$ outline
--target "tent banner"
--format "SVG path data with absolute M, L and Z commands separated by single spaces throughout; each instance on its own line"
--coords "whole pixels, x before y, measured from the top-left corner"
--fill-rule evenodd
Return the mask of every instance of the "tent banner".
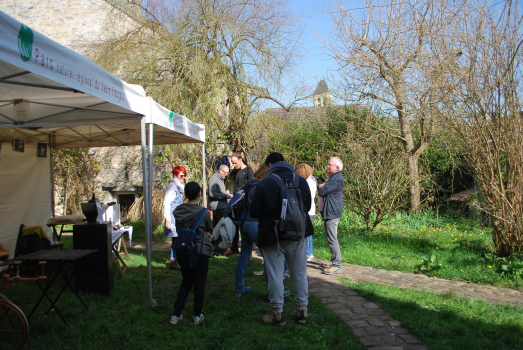
M 150 111 L 147 122 L 152 123 L 177 132 L 190 137 L 201 142 L 205 142 L 205 126 L 201 124 L 197 124 L 193 122 L 186 117 L 175 113 L 167 109 L 156 102 L 150 97 L 148 97 L 150 102 Z
M 85 93 L 116 105 L 141 114 L 145 114 L 146 103 L 144 90 L 142 86 L 129 84 L 114 76 L 85 57 L 59 44 L 10 17 L 4 13 L 0 11 L 0 60 L 68 87 Z

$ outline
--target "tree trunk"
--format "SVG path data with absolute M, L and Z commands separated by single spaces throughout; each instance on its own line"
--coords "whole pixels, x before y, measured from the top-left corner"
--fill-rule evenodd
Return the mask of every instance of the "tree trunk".
M 414 211 L 418 209 L 420 204 L 420 188 L 418 160 L 418 156 L 410 154 L 408 156 L 408 172 L 410 180 L 409 192 L 409 210 Z

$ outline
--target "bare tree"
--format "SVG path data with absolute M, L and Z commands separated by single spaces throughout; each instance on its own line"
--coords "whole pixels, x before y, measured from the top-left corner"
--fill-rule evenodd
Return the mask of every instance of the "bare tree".
M 189 116 L 193 119 L 206 125 L 213 137 L 224 140 L 236 151 L 249 149 L 253 142 L 246 137 L 245 132 L 253 104 L 260 99 L 268 99 L 286 108 L 290 108 L 273 96 L 279 90 L 281 79 L 292 72 L 293 63 L 299 56 L 300 49 L 297 43 L 300 36 L 297 17 L 286 9 L 286 2 L 282 0 L 184 0 L 177 1 L 161 0 L 138 1 L 131 0 L 106 0 L 115 10 L 109 27 L 114 30 L 103 42 L 92 45 L 90 51 L 96 62 L 130 82 L 139 83 L 159 102 L 172 110 Z
M 443 34 L 462 10 L 461 1 L 443 0 L 394 0 L 380 1 L 368 0 L 363 8 L 347 8 L 340 3 L 331 3 L 329 9 L 334 25 L 333 32 L 328 42 L 324 42 L 331 56 L 337 60 L 340 68 L 341 82 L 339 97 L 351 102 L 357 101 L 376 106 L 397 119 L 397 126 L 386 130 L 389 135 L 401 141 L 406 157 L 406 167 L 410 178 L 408 191 L 410 210 L 416 210 L 420 204 L 420 184 L 418 160 L 437 133 L 436 123 L 440 105 L 439 96 L 435 93 L 441 81 L 442 71 L 435 68 L 433 64 L 434 56 L 432 43 L 436 37 Z
M 478 208 L 492 215 L 492 236 L 498 255 L 504 257 L 523 250 L 523 120 L 521 95 L 523 74 L 522 70 L 523 54 L 520 49 L 523 44 L 521 3 L 507 0 L 491 7 L 479 2 L 469 7 L 454 31 L 448 35 L 440 38 L 438 43 L 441 64 L 445 64 L 447 72 L 440 94 L 445 96 L 446 118 L 448 125 L 455 129 L 464 141 L 467 148 L 467 160 L 474 172 L 482 193 L 486 207 L 478 204 Z

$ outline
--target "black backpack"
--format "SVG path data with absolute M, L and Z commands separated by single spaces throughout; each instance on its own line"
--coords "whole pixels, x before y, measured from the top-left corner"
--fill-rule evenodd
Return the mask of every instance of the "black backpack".
M 182 228 L 177 225 L 178 239 L 176 243 L 176 259 L 179 266 L 183 268 L 195 268 L 198 264 L 202 251 L 204 243 L 204 238 L 205 230 L 202 234 L 200 250 L 198 253 L 197 248 L 197 241 L 196 230 L 200 223 L 207 209 L 204 208 L 195 220 L 190 228 Z
M 237 225 L 241 225 L 245 220 L 247 215 L 248 209 L 245 205 L 249 192 L 253 187 L 257 185 L 258 181 L 255 181 L 246 188 L 242 189 L 233 196 L 227 205 L 226 210 L 226 216 L 230 218 Z
M 292 182 L 288 179 L 284 185 L 283 180 L 276 174 L 270 175 L 274 178 L 280 187 L 280 191 L 282 203 L 282 209 L 280 217 L 276 222 L 276 228 L 278 232 L 278 236 L 283 239 L 297 241 L 305 236 L 306 228 L 306 214 L 304 209 L 304 205 L 299 187 L 299 175 L 293 174 Z

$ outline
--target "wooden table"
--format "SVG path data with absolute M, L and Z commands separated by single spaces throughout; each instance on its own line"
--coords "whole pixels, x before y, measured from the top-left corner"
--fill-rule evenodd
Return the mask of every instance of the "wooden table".
M 71 230 L 64 230 L 64 225 L 72 225 L 83 221 L 86 218 L 82 215 L 65 215 L 63 216 L 57 216 L 49 219 L 46 224 L 47 226 L 52 228 L 54 239 L 56 241 L 61 241 L 62 234 L 65 232 L 74 232 Z M 56 226 L 61 226 L 59 233 L 57 231 Z
M 39 281 L 36 282 L 42 292 L 41 296 L 27 318 L 30 318 L 44 298 L 45 297 L 51 303 L 51 307 L 43 314 L 48 314 L 54 308 L 66 324 L 68 323 L 60 311 L 56 304 L 68 285 L 84 306 L 89 310 L 87 305 L 71 283 L 72 280 L 78 268 L 84 260 L 86 256 L 98 252 L 95 250 L 42 250 L 17 257 L 3 262 L 0 266 L 12 265 L 22 263 L 30 273 L 32 277 L 36 277 L 28 264 L 35 262 L 45 262 L 50 263 L 50 267 L 46 281 L 43 286 Z M 51 287 L 56 281 L 60 274 L 66 282 L 54 300 L 50 297 L 48 293 Z M 68 276 L 64 266 L 67 262 L 73 266 L 72 272 Z

